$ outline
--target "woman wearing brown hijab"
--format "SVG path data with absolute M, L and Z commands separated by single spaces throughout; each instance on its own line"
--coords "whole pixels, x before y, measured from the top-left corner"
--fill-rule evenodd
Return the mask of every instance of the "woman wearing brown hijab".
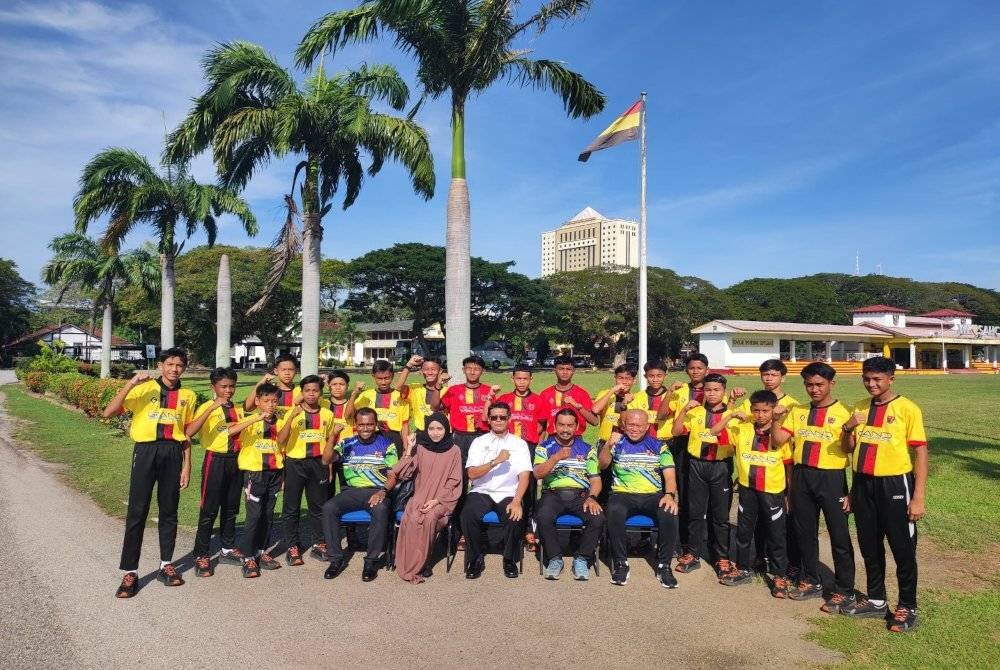
M 397 573 L 404 580 L 416 584 L 425 581 L 428 574 L 427 562 L 438 533 L 444 529 L 460 497 L 463 483 L 460 449 L 453 442 L 448 420 L 443 413 L 437 412 L 426 419 L 425 430 L 417 433 L 415 450 L 390 470 L 385 489 L 392 489 L 398 481 L 414 480 L 414 492 L 405 508 L 397 539 L 395 559 Z

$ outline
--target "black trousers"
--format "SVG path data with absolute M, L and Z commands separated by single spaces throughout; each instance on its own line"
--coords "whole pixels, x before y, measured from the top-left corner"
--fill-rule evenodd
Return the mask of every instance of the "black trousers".
M 595 553 L 601 534 L 605 527 L 605 514 L 594 515 L 584 511 L 583 506 L 590 489 L 554 489 L 544 491 L 536 507 L 535 517 L 542 546 L 542 560 L 545 565 L 549 559 L 562 555 L 555 519 L 564 514 L 571 514 L 580 518 L 584 524 L 578 549 L 575 556 L 595 561 Z
M 286 547 L 298 546 L 302 550 L 300 539 L 300 513 L 302 494 L 305 493 L 309 516 L 312 526 L 311 543 L 315 544 L 323 540 L 324 534 L 322 515 L 323 506 L 328 499 L 329 467 L 322 464 L 320 456 L 300 459 L 285 458 L 285 478 L 282 514 L 284 521 Z
M 687 498 L 688 505 L 689 541 L 692 553 L 696 556 L 716 560 L 729 559 L 729 539 L 730 535 L 729 512 L 732 500 L 732 476 L 733 466 L 732 459 L 709 461 L 691 457 L 688 461 Z M 708 535 L 711 543 L 706 544 L 706 534 L 711 517 L 711 526 Z
M 243 489 L 246 501 L 244 531 L 240 541 L 239 547 L 244 556 L 252 558 L 269 547 L 270 533 L 273 525 L 276 500 L 282 484 L 282 470 L 266 470 L 246 473 L 246 483 Z
M 669 564 L 673 556 L 675 539 L 677 535 L 677 516 L 659 507 L 658 504 L 662 497 L 660 493 L 639 494 L 611 492 L 606 510 L 608 530 L 609 534 L 613 561 L 618 562 L 627 560 L 627 542 L 626 521 L 628 517 L 638 514 L 646 515 L 656 520 L 658 533 L 658 543 L 657 558 L 659 563 Z
M 138 570 L 145 525 L 148 517 L 154 484 L 157 489 L 158 527 L 161 561 L 172 561 L 177 533 L 177 514 L 180 490 L 179 480 L 183 459 L 182 443 L 172 440 L 136 443 L 133 454 L 124 538 L 120 562 L 120 570 Z
M 199 518 L 193 553 L 195 557 L 209 556 L 211 536 L 216 517 L 220 517 L 220 539 L 222 548 L 229 549 L 235 547 L 236 520 L 239 510 L 244 473 L 237 468 L 237 454 L 206 451 L 202 467 L 202 477 Z
M 843 501 L 847 495 L 846 473 L 842 470 L 820 469 L 799 464 L 794 466 L 792 473 L 791 498 L 793 512 L 792 517 L 795 524 L 801 559 L 801 579 L 812 584 L 820 584 L 818 531 L 819 527 L 819 513 L 823 514 L 830 540 L 834 566 L 834 587 L 839 593 L 849 594 L 854 590 L 855 566 L 854 552 L 848 525 L 848 514 L 843 511 Z
M 876 476 L 854 473 L 851 497 L 856 524 L 859 547 L 866 567 L 868 598 L 875 600 L 886 600 L 885 575 L 886 564 L 884 543 L 887 538 L 895 562 L 899 594 L 898 606 L 913 609 L 917 607 L 917 587 L 918 573 L 916 555 L 917 535 L 916 524 L 909 521 L 908 508 L 914 488 L 914 479 L 912 473 L 893 476 Z
M 453 440 L 460 450 L 461 455 L 463 484 L 461 496 L 456 506 L 453 518 L 461 518 L 461 513 L 463 508 L 469 481 L 466 466 L 469 450 L 473 441 L 478 437 L 486 433 L 482 431 L 467 432 L 459 431 L 453 431 Z
M 684 435 L 671 439 L 670 448 L 675 464 L 675 468 L 678 502 L 678 534 L 677 541 L 682 551 L 689 551 L 691 543 L 689 536 L 689 530 L 690 526 L 687 495 L 688 483 L 688 464 L 689 454 L 687 450 L 688 436 Z
M 337 495 L 326 502 L 322 509 L 323 527 L 327 545 L 327 552 L 331 563 L 343 560 L 344 555 L 340 540 L 341 524 L 341 516 L 347 513 L 361 510 L 369 512 L 371 519 L 368 529 L 366 563 L 376 561 L 385 549 L 391 510 L 391 498 L 387 495 L 384 500 L 374 507 L 369 507 L 369 499 L 380 490 L 373 487 L 346 487 Z
M 795 526 L 792 512 L 785 512 L 785 544 L 788 568 L 801 569 L 801 561 L 799 545 L 795 531 Z M 762 565 L 763 561 L 769 550 L 767 545 L 768 529 L 767 523 L 763 515 L 759 515 L 754 538 L 755 552 L 755 561 L 757 565 Z M 787 489 L 784 495 L 788 497 Z
M 744 569 L 751 568 L 751 553 L 758 522 L 762 521 L 766 529 L 766 542 L 758 547 L 766 546 L 771 564 L 771 571 L 775 576 L 782 577 L 786 575 L 788 562 L 786 548 L 786 518 L 784 493 L 765 493 L 741 486 L 739 490 L 735 557 L 737 566 Z
M 513 502 L 513 497 L 507 497 L 496 503 L 489 495 L 481 493 L 468 493 L 460 517 L 461 527 L 466 540 L 465 565 L 467 569 L 482 558 L 482 532 L 485 526 L 482 520 L 483 516 L 490 511 L 496 512 L 501 523 L 504 544 L 503 555 L 504 560 L 519 560 L 525 517 L 518 521 L 510 520 L 506 509 Z

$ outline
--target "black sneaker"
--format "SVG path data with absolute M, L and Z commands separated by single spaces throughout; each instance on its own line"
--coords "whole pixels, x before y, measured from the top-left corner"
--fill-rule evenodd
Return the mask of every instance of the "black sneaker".
M 799 601 L 823 597 L 823 588 L 821 584 L 814 584 L 804 581 L 800 581 L 797 586 L 788 591 L 788 597 L 793 600 Z
M 665 564 L 660 563 L 657 567 L 657 578 L 663 588 L 674 589 L 678 587 L 678 583 L 674 575 L 669 563 Z
M 242 565 L 245 557 L 238 548 L 234 548 L 228 551 L 224 550 L 220 551 L 218 559 L 219 563 L 226 563 L 234 565 Z
M 886 618 L 888 614 L 888 609 L 885 603 L 880 606 L 874 605 L 871 601 L 860 595 L 853 603 L 849 603 L 840 607 L 840 613 L 849 616 L 861 618 Z
M 503 569 L 505 577 L 513 579 L 519 577 L 520 571 L 519 573 L 518 565 L 515 561 L 506 559 L 504 559 L 503 564 Z
M 750 583 L 754 580 L 754 573 L 748 570 L 738 568 L 734 568 L 720 575 L 719 583 L 726 586 L 738 586 Z
M 157 579 L 165 585 L 172 587 L 183 585 L 184 581 L 176 571 L 176 570 L 172 564 L 168 563 L 160 569 L 157 575 Z
M 297 546 L 291 546 L 286 552 L 286 561 L 289 566 L 302 566 L 304 562 L 300 548 Z
M 481 558 L 467 566 L 465 575 L 466 579 L 478 579 L 482 574 L 485 568 L 485 561 Z
M 851 598 L 847 595 L 836 591 L 831 593 L 829 597 L 825 601 L 823 605 L 821 605 L 820 610 L 827 613 L 840 613 L 842 607 L 847 605 L 851 602 Z
M 611 582 L 615 585 L 626 585 L 630 574 L 628 561 L 614 562 L 611 574 Z
M 890 632 L 907 632 L 912 630 L 918 626 L 917 610 L 903 607 L 897 607 L 892 618 L 887 622 L 887 627 Z
M 377 565 L 373 562 L 366 561 L 363 568 L 362 575 L 362 582 L 370 582 L 376 579 L 378 574 Z
M 330 561 L 327 552 L 327 546 L 325 542 L 320 542 L 313 545 L 309 553 L 317 560 L 325 562 Z
M 324 573 L 324 579 L 334 579 L 343 571 L 346 566 L 346 562 L 342 560 L 334 560 L 330 562 L 330 564 Z
M 271 556 L 268 552 L 264 552 L 259 557 L 258 561 L 261 568 L 268 570 L 276 570 L 281 568 L 281 564 Z
M 136 595 L 138 579 L 136 573 L 128 572 L 124 576 L 120 585 L 116 593 L 116 598 L 125 599 L 130 598 Z
M 260 576 L 260 570 L 257 561 L 252 558 L 242 561 L 242 573 L 244 578 L 256 578 Z
M 210 557 L 206 556 L 200 556 L 195 559 L 195 563 L 196 575 L 199 577 L 209 577 L 213 575 L 213 571 Z

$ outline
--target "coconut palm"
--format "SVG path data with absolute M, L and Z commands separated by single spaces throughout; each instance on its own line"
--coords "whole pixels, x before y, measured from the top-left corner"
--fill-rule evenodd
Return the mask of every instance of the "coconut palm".
M 43 281 L 59 288 L 58 303 L 69 288 L 74 286 L 89 292 L 92 296 L 93 314 L 103 308 L 101 336 L 101 378 L 110 376 L 112 332 L 112 310 L 117 291 L 127 285 L 140 287 L 150 298 L 156 291 L 159 272 L 159 265 L 153 251 L 148 248 L 141 248 L 121 254 L 79 233 L 68 233 L 55 238 L 48 245 L 55 255 L 43 268 Z
M 574 18 L 589 8 L 590 0 L 551 0 L 520 22 L 513 17 L 513 0 L 367 0 L 354 9 L 329 13 L 312 26 L 297 49 L 298 64 L 308 66 L 327 49 L 332 52 L 350 42 L 367 42 L 389 33 L 399 48 L 416 58 L 418 79 L 423 89 L 422 99 L 450 96 L 452 140 L 451 175 L 446 218 L 446 262 L 445 293 L 448 361 L 460 361 L 470 352 L 471 269 L 470 252 L 470 209 L 464 150 L 466 105 L 471 97 L 501 80 L 551 90 L 561 98 L 570 117 L 589 117 L 603 110 L 606 98 L 593 85 L 558 61 L 529 59 L 530 50 L 514 48 L 514 43 L 531 31 L 541 33 L 554 22 Z M 453 374 L 458 379 L 462 371 L 453 369 Z
M 227 254 L 222 254 L 220 258 L 217 283 L 216 344 L 215 363 L 216 367 L 229 367 L 231 363 L 231 347 L 232 289 L 229 258 Z
M 257 170 L 270 160 L 291 155 L 300 159 L 292 176 L 292 190 L 285 198 L 288 216 L 276 245 L 276 260 L 267 288 L 275 287 L 298 249 L 296 219 L 301 211 L 303 260 L 301 369 L 304 375 L 318 370 L 320 293 L 320 244 L 323 233 L 322 219 L 332 209 L 332 200 L 343 183 L 343 209 L 350 207 L 358 196 L 364 177 L 363 154 L 370 156 L 367 174 L 376 175 L 388 158 L 398 161 L 408 169 L 414 190 L 426 199 L 433 195 L 434 180 L 433 164 L 425 131 L 409 119 L 374 111 L 371 100 L 382 100 L 395 110 L 403 109 L 410 93 L 398 73 L 391 66 L 367 65 L 353 71 L 327 77 L 321 64 L 301 85 L 260 46 L 239 41 L 216 46 L 206 54 L 202 64 L 208 85 L 179 127 L 168 138 L 167 159 L 190 158 L 211 146 L 222 185 L 238 191 L 244 187 Z M 300 173 L 303 177 L 297 202 L 294 191 Z M 254 308 L 261 308 L 270 295 L 267 290 Z
M 189 174 L 185 163 L 164 163 L 164 174 L 157 172 L 145 157 L 132 150 L 123 148 L 109 148 L 94 156 L 84 169 L 80 179 L 80 187 L 74 201 L 75 223 L 78 232 L 85 233 L 91 222 L 105 215 L 110 217 L 102 238 L 102 244 L 111 249 L 118 249 L 128 234 L 139 224 L 149 224 L 156 230 L 161 273 L 161 316 L 160 345 L 163 349 L 174 347 L 174 295 L 175 289 L 174 262 L 183 247 L 183 240 L 178 240 L 180 233 L 189 238 L 200 226 L 206 231 L 209 246 L 214 244 L 217 233 L 217 216 L 230 213 L 238 218 L 247 234 L 253 237 L 257 232 L 256 220 L 247 203 L 230 191 L 218 186 L 198 183 Z

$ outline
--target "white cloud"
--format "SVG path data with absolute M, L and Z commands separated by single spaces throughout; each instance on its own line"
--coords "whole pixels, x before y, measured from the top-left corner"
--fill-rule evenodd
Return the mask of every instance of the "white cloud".
M 15 25 L 49 29 L 89 40 L 99 41 L 111 34 L 126 33 L 157 20 L 152 8 L 136 4 L 127 4 L 117 8 L 107 7 L 96 2 L 86 1 L 84 2 L 63 2 L 59 3 L 23 2 L 10 9 L 0 10 L 0 22 Z

